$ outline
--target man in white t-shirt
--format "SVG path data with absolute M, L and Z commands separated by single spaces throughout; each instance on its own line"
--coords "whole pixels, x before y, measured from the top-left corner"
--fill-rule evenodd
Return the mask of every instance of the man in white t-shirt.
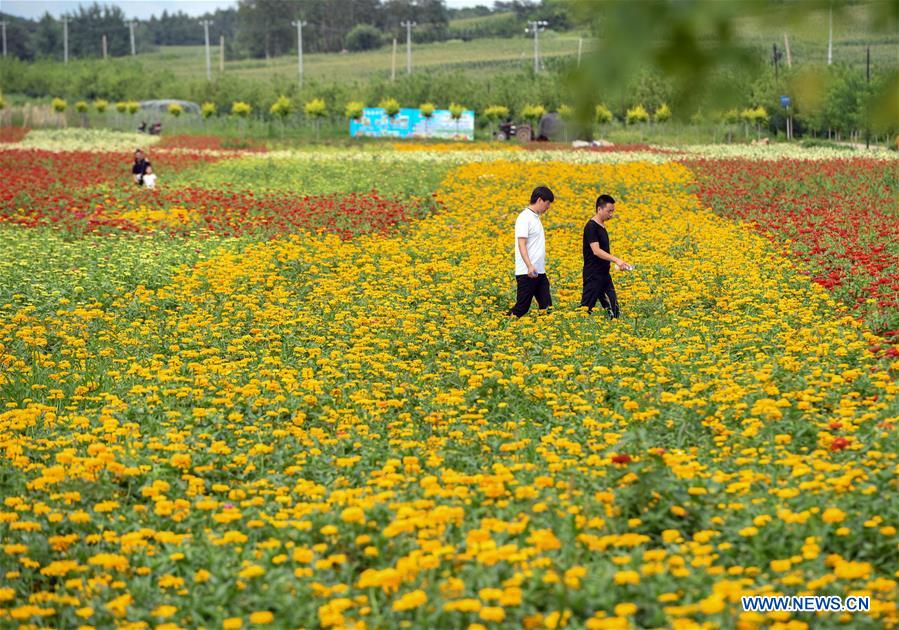
M 518 215 L 515 226 L 515 272 L 517 284 L 517 298 L 515 306 L 506 313 L 520 318 L 528 312 L 533 298 L 537 299 L 539 309 L 543 310 L 552 306 L 549 281 L 546 275 L 545 264 L 546 255 L 544 230 L 540 218 L 550 207 L 554 200 L 554 195 L 549 188 L 541 186 L 534 189 L 531 195 L 530 204 Z

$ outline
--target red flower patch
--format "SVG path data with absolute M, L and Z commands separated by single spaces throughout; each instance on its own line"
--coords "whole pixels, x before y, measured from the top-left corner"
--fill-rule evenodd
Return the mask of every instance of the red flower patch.
M 874 331 L 884 334 L 899 327 L 899 225 L 895 205 L 899 174 L 895 162 L 867 159 L 840 159 L 825 161 L 782 160 L 774 162 L 742 160 L 701 160 L 684 162 L 697 177 L 697 192 L 704 205 L 724 216 L 748 222 L 759 232 L 786 250 L 813 279 L 868 322 Z
M 363 233 L 390 231 L 416 217 L 430 214 L 437 204 L 431 197 L 409 201 L 385 198 L 376 192 L 304 196 L 286 194 L 264 194 L 191 188 L 147 190 L 133 185 L 130 172 L 130 154 L 75 152 L 53 152 L 33 150 L 0 151 L 0 176 L 7 185 L 0 192 L 0 221 L 30 227 L 47 225 L 74 232 L 161 231 L 172 234 L 209 233 L 231 236 L 250 234 L 272 237 L 280 234 L 322 230 L 347 238 Z M 154 151 L 151 157 L 156 173 L 176 172 L 220 158 L 200 153 Z
M 28 127 L 22 127 L 6 126 L 4 127 L 0 127 L 0 143 L 17 143 L 22 141 L 26 137 L 30 130 Z

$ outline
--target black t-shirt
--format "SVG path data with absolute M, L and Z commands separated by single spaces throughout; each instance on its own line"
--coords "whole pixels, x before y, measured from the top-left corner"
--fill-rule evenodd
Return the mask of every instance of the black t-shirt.
M 146 168 L 151 165 L 149 161 L 144 158 L 139 160 L 135 160 L 132 167 L 132 173 L 135 174 L 144 175 L 146 172 Z
M 592 243 L 599 243 L 599 248 L 605 252 L 610 253 L 610 246 L 609 237 L 606 229 L 591 218 L 587 223 L 584 229 L 583 238 L 584 272 L 598 273 L 602 273 L 606 274 L 610 273 L 610 262 L 599 258 L 594 254 L 590 245 Z

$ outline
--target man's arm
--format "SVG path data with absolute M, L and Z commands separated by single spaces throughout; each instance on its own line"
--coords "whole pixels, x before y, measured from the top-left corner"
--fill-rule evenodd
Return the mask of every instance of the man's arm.
M 593 242 L 589 244 L 594 255 L 603 260 L 616 264 L 620 268 L 628 265 L 622 260 L 601 249 L 598 242 Z
M 528 270 L 528 275 L 534 278 L 537 274 L 535 268 L 532 264 L 529 258 L 526 245 L 527 241 L 527 237 L 518 237 L 517 239 L 519 251 Z

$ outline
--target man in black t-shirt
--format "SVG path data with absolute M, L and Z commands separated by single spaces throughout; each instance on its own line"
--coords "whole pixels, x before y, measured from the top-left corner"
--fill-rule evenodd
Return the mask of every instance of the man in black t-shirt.
M 141 149 L 136 149 L 134 156 L 134 162 L 132 166 L 132 173 L 135 183 L 141 187 L 143 184 L 143 177 L 146 173 L 147 167 L 151 166 L 150 160 L 146 160 Z
M 620 270 L 627 270 L 632 268 L 629 264 L 618 258 L 611 255 L 609 237 L 604 224 L 613 216 L 615 200 L 611 196 L 603 194 L 597 197 L 594 216 L 585 225 L 583 236 L 583 288 L 581 306 L 586 306 L 590 313 L 598 300 L 611 318 L 618 318 L 620 313 L 616 295 L 609 268 L 613 262 Z

